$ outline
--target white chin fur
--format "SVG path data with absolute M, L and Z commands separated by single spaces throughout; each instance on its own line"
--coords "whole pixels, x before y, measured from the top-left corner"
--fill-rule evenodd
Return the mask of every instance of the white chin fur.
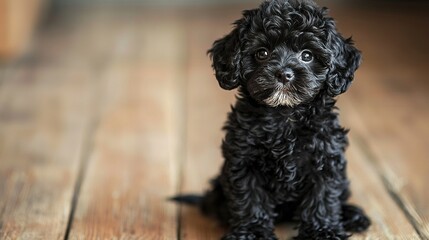
M 268 105 L 272 107 L 283 106 L 287 106 L 292 107 L 298 105 L 300 102 L 300 100 L 292 94 L 286 92 L 282 90 L 278 90 L 274 92 L 273 93 L 271 96 L 264 100 L 264 102 Z

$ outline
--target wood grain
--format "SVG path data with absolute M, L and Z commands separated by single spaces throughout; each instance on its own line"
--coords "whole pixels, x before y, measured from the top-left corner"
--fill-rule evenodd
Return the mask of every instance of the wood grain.
M 357 97 L 342 102 L 342 109 L 355 109 L 355 111 L 347 111 L 346 115 L 348 124 L 355 130 L 353 134 L 357 144 L 369 155 L 373 165 L 384 182 L 385 186 L 392 195 L 399 203 L 403 211 L 405 211 L 423 238 L 429 238 L 428 225 L 428 218 L 427 207 L 424 201 L 428 196 L 425 187 L 421 184 L 425 182 L 424 173 L 428 168 L 426 161 L 427 157 L 427 136 L 426 123 L 419 122 L 423 119 L 417 120 L 415 124 L 409 125 L 407 118 L 406 108 L 398 108 L 394 106 L 389 107 L 390 103 L 390 99 L 396 99 L 398 103 L 403 102 L 412 105 L 417 102 L 410 99 L 410 96 L 403 98 L 393 93 L 385 93 L 385 86 L 379 88 L 378 84 L 372 84 L 371 89 L 364 87 L 361 83 L 361 90 L 365 89 L 366 95 L 362 98 L 355 95 L 351 97 Z M 371 91 L 377 91 L 377 99 L 372 99 L 374 93 Z M 423 109 L 422 115 L 428 114 Z M 376 112 L 383 112 L 381 115 Z
M 71 230 L 69 239 L 175 239 L 177 230 L 176 205 L 166 200 L 175 194 L 177 185 L 179 147 L 181 140 L 178 132 L 182 127 L 182 112 L 178 89 L 181 80 L 182 36 L 180 30 L 180 23 L 169 17 L 160 22 L 149 13 L 143 13 L 144 19 L 131 11 L 123 12 L 115 11 L 115 18 L 103 18 L 102 24 L 109 29 L 110 43 L 113 47 L 118 45 L 125 48 L 108 57 L 105 72 L 101 77 L 106 83 L 102 109 L 102 115 L 95 136 L 93 151 L 90 155 Z
M 351 239 L 420 239 L 417 233 L 402 210 L 391 197 L 385 187 L 382 180 L 378 175 L 377 171 L 373 168 L 370 157 L 366 155 L 364 149 L 361 149 L 354 138 L 351 138 L 351 145 L 347 153 L 348 161 L 348 174 L 351 181 L 352 197 L 351 202 L 362 207 L 370 217 L 372 224 L 368 231 L 362 234 L 356 234 Z
M 223 14 L 224 18 L 218 19 L 214 13 L 207 11 L 200 14 L 194 13 L 189 15 L 188 30 L 188 45 L 193 47 L 188 47 L 188 65 L 187 92 L 186 157 L 183 167 L 181 192 L 201 194 L 209 188 L 209 180 L 218 174 L 223 160 L 221 156 L 220 145 L 223 135 L 221 129 L 227 112 L 234 99 L 234 93 L 221 90 L 213 75 L 209 58 L 205 53 L 211 46 L 213 40 L 227 33 L 231 21 L 239 14 L 232 11 Z M 180 235 L 181 239 L 219 239 L 225 231 L 215 220 L 203 216 L 199 210 L 193 207 L 183 206 L 179 220 L 181 224 Z M 212 23 L 217 18 L 217 24 Z
M 14 66 L 13 71 L 5 71 L 1 84 L 0 99 L 0 239 L 8 240 L 19 239 L 63 239 L 66 230 L 79 163 L 83 152 L 93 99 L 90 94 L 93 89 L 82 72 L 51 68 L 20 66 Z M 80 98 L 75 97 L 76 92 L 80 92 Z
M 357 43 L 364 53 L 364 61 L 356 77 L 356 81 L 346 97 L 340 101 L 340 106 L 344 114 L 345 123 L 352 128 L 352 134 L 362 149 L 367 152 L 390 194 L 394 197 L 423 239 L 429 239 L 429 189 L 425 183 L 429 181 L 427 173 L 429 169 L 429 151 L 429 104 L 427 71 L 429 64 L 426 58 L 429 48 L 426 43 L 429 39 L 429 30 L 422 26 L 429 21 L 429 16 L 422 10 L 412 10 L 413 16 L 403 14 L 403 8 L 394 8 L 383 13 L 372 11 L 350 11 L 351 15 L 344 17 L 342 23 L 350 25 L 348 29 L 354 29 Z M 371 24 L 363 24 L 356 20 L 357 14 L 367 19 L 381 18 Z M 393 18 L 400 23 L 394 27 L 387 27 Z M 406 36 L 408 32 L 413 32 L 413 37 Z

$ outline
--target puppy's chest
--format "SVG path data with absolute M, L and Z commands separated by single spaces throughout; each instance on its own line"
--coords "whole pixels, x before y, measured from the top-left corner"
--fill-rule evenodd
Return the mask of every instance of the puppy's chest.
M 299 123 L 285 119 L 281 120 L 260 121 L 248 131 L 248 139 L 254 144 L 254 148 L 258 149 L 259 156 L 257 156 L 252 164 L 259 173 L 265 183 L 266 187 L 279 194 L 281 192 L 292 198 L 291 193 L 297 193 L 297 189 L 303 188 L 298 184 L 303 182 L 308 163 L 309 156 L 304 152 L 304 146 L 311 141 L 315 134 L 305 128 Z
M 299 166 L 296 162 L 297 158 L 293 161 L 291 160 L 297 157 L 302 153 L 302 148 L 306 143 L 311 141 L 312 136 L 315 133 L 303 133 L 302 125 L 287 119 L 281 120 L 275 119 L 277 120 L 270 120 L 260 121 L 249 129 L 247 137 L 248 142 L 258 149 L 260 155 L 256 162 L 261 168 L 262 171 L 269 172 L 282 170 L 295 171 L 295 168 Z M 292 166 L 293 164 L 297 166 Z
M 329 143 L 330 124 L 318 124 L 311 121 L 301 122 L 286 118 L 274 118 L 264 121 L 260 121 L 248 130 L 248 142 L 253 143 L 255 148 L 259 149 L 259 155 L 254 164 L 264 175 L 273 178 L 278 182 L 288 184 L 302 180 L 314 166 L 313 156 L 317 151 L 310 149 L 316 142 L 324 141 Z

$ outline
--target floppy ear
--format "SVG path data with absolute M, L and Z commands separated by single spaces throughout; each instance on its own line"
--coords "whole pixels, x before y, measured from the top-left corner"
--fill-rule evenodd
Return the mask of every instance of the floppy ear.
M 212 66 L 215 72 L 215 75 L 220 85 L 223 89 L 230 90 L 236 88 L 240 85 L 241 75 L 241 68 L 240 64 L 242 55 L 241 51 L 241 47 L 245 38 L 245 35 L 248 29 L 252 19 L 256 16 L 258 9 L 252 9 L 243 11 L 243 17 L 235 22 L 234 23 L 235 27 L 229 34 L 222 38 L 215 41 L 212 47 L 208 52 L 212 60 Z
M 238 29 L 238 24 L 235 29 L 230 33 L 224 37 L 215 41 L 212 47 L 208 52 L 213 62 L 212 66 L 215 72 L 215 75 L 219 83 L 222 88 L 227 90 L 231 90 L 239 86 L 240 70 L 240 59 L 241 61 L 240 46 Z
M 351 38 L 345 39 L 336 31 L 334 22 L 331 18 L 329 22 L 330 28 L 328 35 L 328 39 L 327 46 L 331 51 L 331 63 L 329 67 L 329 70 L 327 82 L 328 87 L 327 88 L 328 92 L 331 96 L 335 96 L 340 94 L 346 91 L 351 84 L 354 77 L 354 73 L 360 65 L 361 59 L 361 55 L 359 50 L 354 47 L 353 42 Z

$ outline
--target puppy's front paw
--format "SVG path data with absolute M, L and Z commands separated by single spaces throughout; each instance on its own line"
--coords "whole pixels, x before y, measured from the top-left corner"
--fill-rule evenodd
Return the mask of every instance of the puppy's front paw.
M 346 204 L 342 206 L 342 219 L 343 225 L 346 231 L 355 232 L 361 232 L 365 230 L 369 227 L 371 223 L 370 219 L 366 216 L 363 210 L 355 206 Z

